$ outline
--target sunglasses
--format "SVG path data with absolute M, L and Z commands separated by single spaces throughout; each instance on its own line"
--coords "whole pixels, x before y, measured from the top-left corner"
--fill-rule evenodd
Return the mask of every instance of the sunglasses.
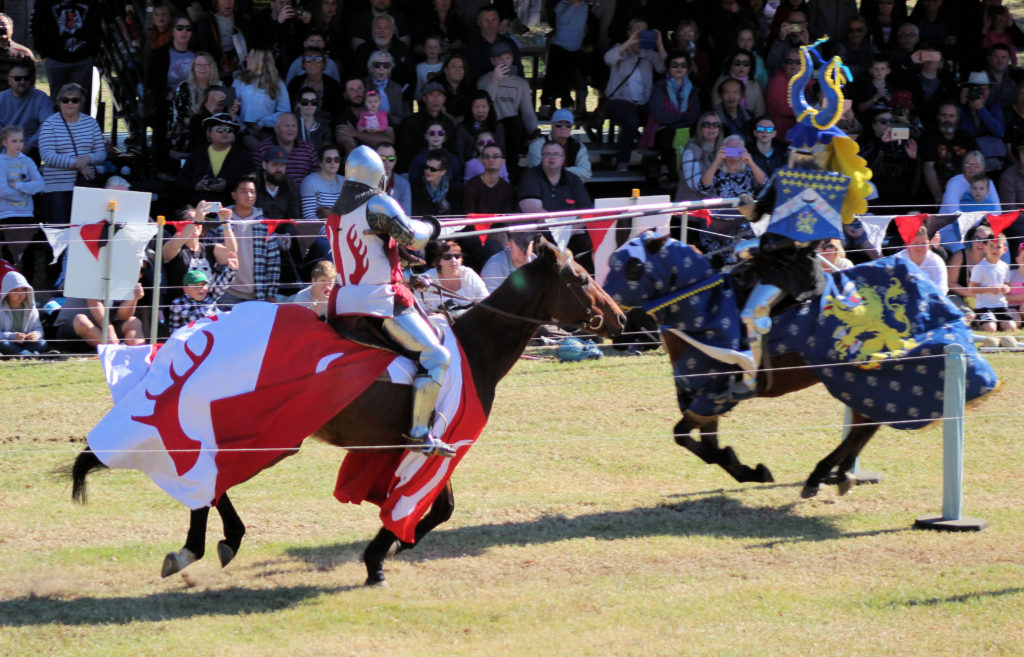
M 792 58 L 788 58 L 784 60 L 785 65 L 786 64 L 798 64 L 800 60 Z
M 447 132 L 443 129 L 439 129 L 441 130 L 429 130 L 425 133 L 429 136 L 445 136 Z
M 479 139 L 475 142 L 477 146 L 486 146 L 495 144 L 497 143 L 493 140 L 485 140 Z
M 701 127 L 714 128 L 719 128 L 720 124 L 716 122 L 706 122 L 701 124 Z
M 756 127 L 756 132 L 763 133 L 771 133 L 775 132 L 775 128 L 773 127 L 760 126 Z
M 554 122 L 554 126 L 560 128 L 571 128 L 572 126 L 571 122 L 565 121 L 559 121 L 555 123 Z
M 480 156 L 480 159 L 501 159 L 503 156 L 499 154 L 484 154 Z
M 32 80 L 32 76 L 26 75 L 22 75 L 18 76 L 9 76 L 9 79 L 17 82 L 30 81 Z
M 299 105 L 306 106 L 318 106 L 319 102 L 317 98 L 310 99 L 304 98 L 299 101 Z
M 325 60 L 325 58 L 321 56 L 308 56 L 304 58 L 304 62 L 311 63 L 323 63 Z
M 395 155 L 386 155 L 388 156 L 381 155 L 381 160 L 384 162 L 393 162 L 397 160 L 397 156 Z
M 212 132 L 222 134 L 233 133 L 232 127 L 222 126 L 212 128 Z
M 81 97 L 61 97 L 59 101 L 63 104 L 77 104 L 81 102 Z
M 430 165 L 426 165 L 425 168 L 429 171 L 433 173 L 435 173 L 448 170 L 446 168 L 436 167 Z
M 339 163 L 343 160 L 339 157 L 334 157 L 326 156 L 328 157 L 324 157 L 322 161 L 325 163 Z
M 192 32 L 193 30 L 193 26 L 191 25 L 176 25 L 175 28 L 176 31 L 181 31 Z
M 752 63 L 748 60 L 734 60 L 732 65 L 739 66 L 744 66 L 749 67 Z
M 447 253 L 440 256 L 444 260 L 463 259 L 463 255 L 460 253 Z
M 392 64 L 385 62 L 374 62 L 372 67 L 376 68 L 387 69 L 392 67 Z

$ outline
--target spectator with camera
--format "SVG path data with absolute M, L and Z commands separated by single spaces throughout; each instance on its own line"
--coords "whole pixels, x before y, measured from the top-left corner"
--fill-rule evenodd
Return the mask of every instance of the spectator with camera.
M 516 72 L 512 49 L 505 41 L 497 41 L 492 48 L 492 59 L 493 69 L 480 77 L 477 84 L 478 88 L 487 91 L 493 101 L 497 120 L 502 125 L 506 144 L 511 147 L 508 151 L 511 156 L 508 164 L 513 180 L 518 178 L 518 157 L 523 144 L 538 133 L 538 120 L 534 110 L 532 95 L 529 83 Z
M 917 114 L 924 124 L 930 124 L 934 123 L 939 103 L 947 101 L 956 97 L 957 87 L 954 77 L 945 67 L 945 61 L 940 51 L 932 48 L 925 48 L 915 54 L 915 62 L 917 66 L 917 71 L 911 83 L 911 90 L 912 102 Z
M 611 71 L 605 93 L 607 100 L 606 110 L 608 119 L 620 125 L 617 148 L 617 170 L 621 172 L 627 171 L 632 150 L 641 125 L 647 122 L 648 104 L 652 92 L 654 75 L 664 73 L 667 56 L 660 31 L 648 29 L 647 23 L 635 18 L 629 25 L 629 37 L 625 42 L 615 45 L 607 51 L 604 58 Z
M 808 30 L 808 20 L 805 12 L 798 10 L 794 10 L 789 13 L 787 20 L 780 25 L 777 36 L 771 40 L 768 54 L 766 58 L 766 63 L 769 69 L 773 71 L 781 70 L 785 65 L 785 60 L 789 59 L 788 52 L 810 43 L 810 38 Z
M 764 184 L 767 178 L 764 172 L 754 161 L 745 146 L 745 140 L 741 134 L 732 134 L 724 139 L 710 166 L 703 171 L 697 190 L 706 196 L 725 197 L 737 197 L 743 194 L 755 194 Z
M 203 125 L 206 132 L 206 143 L 193 150 L 178 173 L 176 186 L 183 200 L 194 206 L 204 199 L 220 202 L 225 205 L 231 204 L 230 190 L 241 176 L 252 172 L 254 168 L 252 154 L 235 140 L 241 127 L 229 113 L 218 113 L 204 120 Z
M 476 21 L 477 31 L 469 41 L 464 52 L 464 62 L 467 70 L 465 77 L 469 87 L 474 89 L 478 80 L 486 73 L 494 68 L 492 49 L 496 43 L 501 42 L 505 43 L 510 47 L 513 61 L 510 71 L 519 75 L 523 70 L 519 48 L 515 41 L 506 35 L 499 34 L 500 13 L 497 7 L 491 3 L 480 7 L 478 11 Z
M 213 278 L 217 267 L 227 267 L 229 257 L 237 254 L 238 244 L 230 223 L 231 210 L 218 202 L 200 201 L 194 210 L 185 210 L 180 217 L 186 222 L 172 235 L 165 239 L 161 255 L 165 274 L 165 300 L 175 297 L 182 284 L 186 273 L 193 271 L 200 271 Z M 211 223 L 220 222 L 219 240 L 204 239 L 208 219 Z
M 1003 160 L 1006 155 L 1006 147 L 1004 142 L 1005 128 L 1002 108 L 988 105 L 990 81 L 985 71 L 971 72 L 965 85 L 961 88 L 959 97 L 961 108 L 960 122 L 959 127 L 976 140 L 979 149 L 985 155 L 986 161 L 985 170 L 1001 169 Z
M 859 154 L 868 162 L 868 167 L 873 173 L 872 180 L 878 196 L 871 202 L 881 207 L 878 211 L 884 213 L 901 212 L 890 207 L 904 205 L 912 200 L 911 192 L 916 173 L 918 149 L 917 142 L 909 136 L 909 127 L 895 125 L 895 116 L 891 110 L 883 109 L 874 112 L 868 123 L 869 128 L 861 137 L 859 141 L 861 149 Z
M 941 204 L 944 191 L 949 180 L 960 173 L 962 169 L 962 158 L 970 151 L 977 150 L 977 141 L 965 131 L 959 128 L 960 110 L 956 103 L 946 102 L 939 106 L 936 117 L 936 123 L 926 129 L 922 136 L 919 153 L 925 182 L 934 204 Z

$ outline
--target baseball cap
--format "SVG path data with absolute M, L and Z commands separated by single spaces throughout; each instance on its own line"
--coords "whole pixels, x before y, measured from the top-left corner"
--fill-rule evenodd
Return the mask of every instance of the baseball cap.
M 490 50 L 490 57 L 495 58 L 504 54 L 512 54 L 513 52 L 512 46 L 508 42 L 499 39 L 492 46 Z
M 552 123 L 556 123 L 562 121 L 566 121 L 570 123 L 570 124 L 574 123 L 574 117 L 572 111 L 566 108 L 562 108 L 554 112 L 551 119 Z
M 421 92 L 421 96 L 424 97 L 431 93 L 436 91 L 444 94 L 445 92 L 443 85 L 440 83 L 435 81 L 431 81 L 423 85 Z
M 264 162 L 279 163 L 288 163 L 288 153 L 281 145 L 271 145 L 265 152 L 263 158 Z
M 209 282 L 209 278 L 207 274 L 200 270 L 190 270 L 185 275 L 183 279 L 183 285 L 192 285 L 202 283 Z

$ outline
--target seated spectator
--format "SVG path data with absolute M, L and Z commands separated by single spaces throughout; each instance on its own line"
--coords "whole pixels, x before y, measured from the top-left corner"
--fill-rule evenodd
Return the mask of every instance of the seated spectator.
M 514 176 L 518 169 L 518 156 L 525 141 L 537 132 L 538 122 L 533 106 L 532 93 L 528 82 L 515 72 L 512 47 L 506 42 L 498 40 L 492 48 L 492 57 L 493 69 L 480 77 L 476 86 L 489 94 L 494 104 L 497 119 L 503 127 L 506 143 L 510 148 L 509 153 L 512 157 L 508 164 Z
M 0 34 L 0 91 L 6 91 L 9 87 L 10 69 L 15 66 L 35 66 L 35 57 L 31 49 L 13 40 L 14 30 L 14 22 L 7 13 L 0 13 L 0 26 L 2 30 Z
M 326 53 L 335 52 L 327 45 L 325 34 L 329 34 L 315 28 L 308 31 L 303 42 L 303 53 L 310 48 L 317 48 Z M 289 66 L 285 78 L 286 85 L 290 84 L 292 80 L 304 73 L 305 54 L 294 59 Z M 341 73 L 337 63 L 329 55 L 326 59 L 323 75 L 341 84 Z
M 374 132 L 360 131 L 356 126 L 365 103 L 366 86 L 361 78 L 353 78 L 345 81 L 345 97 L 347 107 L 339 116 L 335 117 L 335 139 L 346 155 L 358 145 L 367 145 L 375 147 L 382 142 L 393 142 L 395 138 L 395 129 L 389 124 L 388 128 L 381 132 Z
M 325 214 L 324 209 L 328 213 L 341 193 L 344 177 L 338 174 L 343 159 L 338 148 L 332 145 L 323 146 L 318 152 L 319 167 L 304 178 L 300 186 L 301 210 L 301 216 L 306 219 L 316 219 L 321 214 Z
M 955 31 L 948 21 L 950 19 L 949 12 L 943 12 L 943 0 L 922 0 L 917 2 L 909 17 L 919 29 L 920 35 L 920 46 L 930 48 L 941 49 L 954 46 L 956 40 Z
M 466 161 L 465 168 L 463 175 L 463 184 L 484 171 L 485 167 L 482 156 L 485 147 L 492 145 L 500 146 L 495 139 L 493 133 L 483 129 L 474 136 L 473 141 L 475 145 L 472 158 Z M 503 162 L 500 169 L 500 175 L 503 180 L 509 181 L 509 174 Z
M 659 29 L 654 31 L 656 35 L 656 49 L 641 49 L 641 33 L 648 30 L 648 25 L 642 20 L 635 19 L 629 23 L 629 37 L 625 42 L 616 44 L 605 53 L 604 61 L 612 70 L 605 90 L 607 118 L 621 126 L 617 146 L 617 171 L 627 171 L 631 154 L 640 126 L 646 123 L 649 102 L 653 86 L 654 73 L 663 74 L 667 56 Z
M 887 109 L 892 106 L 894 86 L 894 80 L 891 74 L 891 67 L 885 54 L 873 55 L 869 69 L 869 75 L 854 81 L 849 92 L 854 107 L 859 117 L 864 121 L 874 113 Z
M 741 28 L 736 34 L 735 49 L 742 50 L 750 52 L 753 60 L 753 64 L 750 73 L 751 78 L 756 81 L 762 91 L 768 83 L 769 73 L 766 64 L 762 56 L 757 52 L 757 46 L 756 27 L 749 25 Z
M 984 7 L 984 21 L 982 28 L 984 35 L 982 46 L 985 50 L 989 51 L 996 46 L 1004 47 L 1009 58 L 1008 63 L 1015 67 L 1017 66 L 1016 45 L 1011 33 L 1015 25 L 1007 7 L 997 4 L 989 4 Z
M 821 262 L 823 270 L 828 273 L 849 269 L 855 265 L 846 257 L 844 248 L 840 239 L 830 239 L 824 241 L 821 245 L 819 253 L 824 261 Z
M 413 215 L 461 215 L 461 194 L 453 182 L 454 178 L 451 174 L 451 154 L 443 149 L 434 149 L 427 154 L 422 177 L 411 181 L 412 193 L 412 207 Z
M 291 111 L 291 104 L 286 86 L 279 77 L 274 62 L 273 53 L 269 50 L 254 49 L 249 51 L 246 58 L 246 68 L 237 76 L 232 85 L 235 89 L 241 105 L 239 118 L 243 126 L 242 136 L 247 147 L 254 148 L 263 140 L 267 138 L 280 115 Z
M 764 113 L 765 107 L 762 88 L 753 77 L 753 68 L 754 60 L 753 55 L 750 51 L 738 50 L 731 53 L 723 66 L 724 72 L 718 78 L 713 86 L 711 99 L 712 107 L 716 108 L 722 103 L 721 90 L 722 83 L 726 80 L 732 79 L 740 82 L 741 99 L 740 104 L 749 116 L 758 116 Z
M 720 149 L 723 138 L 720 121 L 715 112 L 705 112 L 698 121 L 696 131 L 690 140 L 683 149 L 681 157 L 679 182 L 674 201 L 698 200 L 706 197 L 699 190 L 699 184 L 704 172 L 711 166 L 713 160 Z
M 1024 207 L 1024 140 L 1016 142 L 1013 151 L 1017 156 L 1015 164 L 1004 171 L 1000 176 L 997 187 L 998 197 L 1003 206 L 1009 209 L 1015 209 Z M 1024 220 L 1019 219 L 1002 231 L 1008 237 L 1010 252 L 1017 253 L 1018 245 L 1024 238 Z
M 754 162 L 765 174 L 769 180 L 776 170 L 785 166 L 788 161 L 788 147 L 784 141 L 780 139 L 772 121 L 766 116 L 761 116 L 755 121 L 751 131 L 751 136 L 748 140 L 748 150 Z
M 238 268 L 233 282 L 221 298 L 220 307 L 227 310 L 238 303 L 250 300 L 261 300 L 270 301 L 276 299 L 280 273 L 280 252 L 277 244 L 268 240 L 268 228 L 261 220 L 263 216 L 261 210 L 254 205 L 257 193 L 257 178 L 252 174 L 240 177 L 231 192 L 235 204 L 231 207 L 232 215 L 230 222 L 238 243 Z M 212 231 L 211 236 L 220 237 Z
M 468 152 L 463 153 L 463 155 L 475 154 L 479 149 L 479 145 L 475 145 L 476 137 L 483 131 L 490 133 L 492 137 L 504 151 L 506 147 L 503 125 L 498 122 L 493 103 L 488 92 L 482 89 L 477 89 L 472 92 L 466 114 L 462 116 L 462 121 L 458 126 L 462 143 Z
M 947 279 L 946 262 L 930 248 L 931 244 L 926 226 L 921 226 L 911 243 L 898 253 L 897 257 L 911 261 L 923 271 L 929 280 L 937 286 L 944 294 L 948 294 L 949 284 Z
M 872 43 L 880 52 L 884 52 L 893 46 L 895 39 L 896 26 L 908 17 L 906 0 L 862 0 L 860 9 L 868 24 L 868 33 Z
M 904 22 L 898 26 L 894 48 L 890 47 L 886 52 L 894 78 L 894 86 L 901 88 L 908 88 L 915 73 L 915 63 L 912 56 L 919 50 L 920 40 L 920 32 L 917 26 L 912 22 Z
M 942 197 L 942 204 L 939 210 L 940 214 L 955 212 L 959 210 L 964 195 L 970 193 L 971 181 L 977 176 L 984 173 L 984 157 L 980 151 L 970 151 L 963 157 L 962 172 L 951 178 L 947 184 Z M 1000 207 L 1000 201 L 994 184 L 989 179 L 987 183 L 988 193 L 981 203 L 986 207 Z M 942 229 L 945 243 L 947 236 L 951 234 L 946 231 L 955 229 L 956 224 L 952 224 Z M 963 211 L 970 211 L 967 207 Z
M 1011 290 L 1009 283 L 1009 266 L 1002 260 L 1007 248 L 1006 236 L 998 235 L 987 240 L 985 257 L 971 269 L 968 286 L 974 293 L 976 302 L 974 326 L 983 332 L 1012 331 L 1017 330 L 1016 315 L 1009 310 L 1006 296 Z
M 936 115 L 940 103 L 949 101 L 957 97 L 957 85 L 951 73 L 945 69 L 945 61 L 941 53 L 934 49 L 923 49 L 918 57 L 918 70 L 912 79 L 911 88 L 913 105 L 918 114 L 930 123 Z
M 279 115 L 275 123 L 273 136 L 266 139 L 259 143 L 253 153 L 253 161 L 254 169 L 258 169 L 263 163 L 265 153 L 273 146 L 281 147 L 287 155 L 287 175 L 297 187 L 306 176 L 317 167 L 317 151 L 310 142 L 298 140 L 298 122 L 296 116 L 290 112 L 286 112 Z
M 387 113 L 381 110 L 381 96 L 376 90 L 372 89 L 366 92 L 363 110 L 362 108 L 357 125 L 357 129 L 367 132 L 374 132 L 378 133 L 387 130 L 389 126 Z
M 193 141 L 194 132 L 192 124 L 194 119 L 201 123 L 203 117 L 196 119 L 202 107 L 207 106 L 207 116 L 223 111 L 231 111 L 224 102 L 228 100 L 224 87 L 220 86 L 219 73 L 212 55 L 204 52 L 197 52 L 193 59 L 186 79 L 180 82 L 174 90 L 167 125 L 169 156 L 176 161 L 186 158 L 196 145 Z M 211 87 L 216 89 L 207 94 Z
M 976 140 L 979 149 L 985 156 L 985 170 L 1000 169 L 1007 150 L 1003 141 L 1005 130 L 1002 108 L 988 104 L 990 83 L 987 73 L 981 71 L 971 73 L 966 84 L 960 89 L 960 122 L 959 127 Z
M 372 53 L 367 64 L 368 77 L 363 80 L 368 94 L 370 90 L 374 90 L 378 93 L 381 103 L 380 109 L 388 114 L 390 124 L 397 125 L 410 113 L 403 100 L 403 85 L 391 77 L 394 69 L 394 61 L 392 56 L 388 51 L 379 50 Z
M 23 132 L 18 125 L 10 124 L 0 129 L 0 137 L 4 150 L 0 155 L 0 181 L 8 181 L 5 186 L 0 182 L 0 254 L 16 268 L 23 269 L 22 256 L 37 230 L 35 221 L 33 196 L 42 192 L 45 185 L 42 177 L 34 162 L 22 152 L 25 141 Z
M 397 152 L 393 143 L 387 142 L 381 142 L 375 149 L 384 164 L 386 178 L 384 191 L 398 202 L 401 207 L 408 215 L 412 215 L 412 196 L 411 187 L 408 178 L 405 174 L 398 174 L 394 172 L 397 162 Z
M 297 94 L 296 116 L 299 130 L 297 138 L 301 141 L 307 142 L 317 150 L 326 145 L 333 145 L 332 133 L 328 115 L 323 113 L 319 112 L 319 99 L 315 91 L 308 87 L 303 87 Z
M 480 159 L 484 170 L 467 181 L 464 191 L 464 203 L 463 208 L 466 213 L 493 214 L 509 214 L 518 212 L 518 207 L 515 188 L 501 174 L 504 164 L 504 155 L 499 145 L 491 143 L 482 148 Z M 474 261 L 469 264 L 477 268 Z
M 720 97 L 720 101 L 714 112 L 722 124 L 722 130 L 724 134 L 744 134 L 749 124 L 757 114 L 753 114 L 743 107 L 744 88 L 743 82 L 730 78 L 725 78 L 718 85 L 716 91 Z
M 1000 108 L 1005 114 L 1016 100 L 1016 87 L 1021 78 L 1020 73 L 1016 68 L 1015 57 L 1016 49 L 1002 44 L 995 44 L 988 50 L 986 72 L 991 83 L 989 90 L 989 95 L 986 105 L 991 109 Z
M 40 155 L 45 164 L 43 170 L 45 185 L 43 198 L 45 215 L 49 223 L 66 224 L 70 219 L 73 189 L 79 176 L 86 183 L 97 182 L 96 166 L 107 159 L 106 144 L 100 127 L 95 119 L 82 111 L 82 106 L 87 100 L 84 89 L 76 83 L 69 83 L 61 87 L 56 97 L 59 102 L 59 110 L 44 121 L 39 130 L 39 145 Z
M 182 287 L 185 274 L 191 271 L 202 271 L 210 278 L 214 278 L 216 267 L 227 265 L 229 256 L 237 254 L 239 246 L 230 223 L 231 210 L 226 207 L 215 213 L 209 213 L 211 217 L 223 222 L 219 228 L 220 241 L 204 238 L 209 202 L 201 201 L 195 210 L 187 210 L 181 215 L 186 222 L 174 236 L 164 241 L 162 255 L 166 283 L 169 290 L 175 291 Z
M 272 50 L 275 54 L 274 63 L 277 70 L 282 73 L 289 63 L 301 50 L 302 37 L 311 15 L 302 5 L 291 0 L 269 0 L 269 2 L 252 3 L 258 5 L 243 8 L 243 12 L 250 16 L 250 22 L 244 33 L 250 48 L 264 48 Z
M 49 97 L 43 92 L 35 87 L 35 65 L 31 62 L 13 64 L 8 71 L 7 81 L 9 86 L 7 90 L 0 92 L 0 115 L 7 125 L 20 125 L 24 132 L 26 153 L 37 153 L 38 132 L 43 122 L 53 114 L 53 107 Z
M 337 279 L 337 274 L 334 264 L 329 260 L 321 260 L 313 265 L 311 272 L 311 284 L 293 295 L 284 298 L 281 302 L 285 303 L 301 305 L 313 311 L 322 319 L 326 317 L 327 304 L 329 296 Z
M 686 53 L 688 57 L 689 65 L 688 74 L 691 78 L 696 90 L 701 93 L 710 88 L 714 75 L 708 53 L 699 46 L 701 34 L 697 20 L 683 19 L 677 24 L 673 39 L 673 48 Z M 710 101 L 710 97 L 705 95 L 701 100 L 702 105 Z
M 352 57 L 352 69 L 356 71 L 367 70 L 376 59 L 380 60 L 380 52 L 388 53 L 390 65 L 388 74 L 400 89 L 408 86 L 413 87 L 416 81 L 415 62 L 410 47 L 396 36 L 394 17 L 384 13 L 373 18 L 373 37 L 354 49 Z M 400 108 L 390 108 L 388 113 L 395 114 Z
M 489 295 L 489 291 L 477 273 L 463 264 L 463 253 L 458 243 L 449 239 L 438 243 L 430 268 L 424 274 L 443 290 L 431 288 L 417 292 L 426 309 L 430 311 L 447 311 L 466 306 L 469 302 L 482 300 Z M 444 295 L 444 291 L 452 292 L 462 298 L 456 298 Z
M 653 145 L 661 161 L 661 174 L 666 176 L 670 181 L 678 180 L 678 161 L 679 145 L 690 138 L 695 129 L 701 106 L 698 98 L 699 92 L 691 80 L 691 57 L 686 51 L 676 51 L 669 55 L 667 61 L 667 75 L 654 81 L 649 104 L 651 119 L 645 129 L 645 138 L 649 129 L 654 128 Z M 589 154 L 587 160 L 589 168 Z
M 4 274 L 0 283 L 0 355 L 9 356 L 30 356 L 51 353 L 49 346 L 43 337 L 43 329 L 35 301 L 34 291 L 26 278 L 19 271 L 11 270 Z
M 444 112 L 445 102 L 445 92 L 441 84 L 435 82 L 426 84 L 418 111 L 405 119 L 399 127 L 398 154 L 398 171 L 408 172 L 413 158 L 426 147 L 426 135 L 428 127 L 432 124 L 439 124 L 444 128 L 449 150 L 454 153 L 465 153 L 465 147 L 458 138 L 459 134 L 452 119 Z M 453 134 L 457 139 L 450 139 Z
M 975 151 L 979 148 L 973 137 L 958 127 L 960 113 L 959 106 L 951 102 L 940 104 L 937 114 L 937 124 L 923 132 L 920 153 L 925 183 L 936 204 L 944 203 L 944 192 L 950 179 L 961 173 L 963 156 L 970 151 Z M 962 185 L 954 191 L 957 200 L 962 195 L 964 188 Z
M 206 131 L 204 124 L 205 120 L 216 114 L 224 114 L 228 116 L 239 125 L 240 105 L 235 90 L 231 87 L 212 84 L 205 89 L 198 109 L 189 122 L 189 141 L 192 150 L 203 147 L 208 143 Z
M 527 156 L 527 166 L 533 167 L 541 165 L 543 145 L 554 140 L 562 145 L 566 154 L 563 164 L 564 168 L 578 177 L 582 182 L 587 183 L 592 179 L 592 172 L 590 158 L 586 145 L 572 136 L 572 129 L 574 122 L 574 117 L 571 110 L 564 108 L 556 111 L 552 117 L 552 126 L 550 134 L 545 137 L 539 137 L 531 142 Z
M 341 81 L 338 65 L 332 59 L 350 51 L 350 41 L 348 37 L 347 18 L 340 9 L 342 2 L 338 0 L 314 0 L 311 4 L 307 3 L 310 7 L 310 17 L 305 29 L 302 48 L 315 47 L 322 49 L 328 54 L 328 62 L 325 74 L 337 81 Z M 292 69 L 300 70 L 301 66 L 295 66 L 294 60 L 289 69 L 288 81 L 290 81 Z
M 74 353 L 80 348 L 73 343 L 82 340 L 94 349 L 101 344 L 120 344 L 122 340 L 129 346 L 145 344 L 144 327 L 140 319 L 135 314 L 138 301 L 144 296 L 145 292 L 141 283 L 136 283 L 131 300 L 116 302 L 110 311 L 106 336 L 102 334 L 103 316 L 109 314 L 101 299 L 68 298 L 60 310 L 54 323 L 56 341 L 61 350 Z
M 878 54 L 879 50 L 867 37 L 867 22 L 863 16 L 856 16 L 848 20 L 845 35 L 838 44 L 837 53 L 842 59 L 844 64 L 850 69 L 853 79 L 857 80 L 867 75 L 873 55 Z
M 1001 206 L 997 203 L 993 203 L 987 199 L 990 187 L 992 183 L 988 177 L 983 173 L 979 173 L 969 180 L 970 186 L 968 191 L 964 193 L 960 200 L 960 210 L 967 212 L 978 212 L 997 213 L 1001 211 Z
M 941 245 L 951 252 L 947 265 L 947 278 L 949 293 L 948 298 L 966 315 L 969 321 L 973 320 L 974 314 L 972 307 L 975 303 L 973 299 L 976 295 L 976 290 L 969 286 L 972 271 L 974 267 L 985 259 L 987 250 L 987 244 L 994 234 L 988 223 L 983 221 L 968 231 L 963 243 L 957 243 L 960 249 L 954 250 L 950 249 L 951 243 L 947 241 L 942 241 Z
M 408 174 L 410 182 L 413 183 L 422 178 L 426 160 L 434 150 L 443 150 L 449 154 L 449 169 L 450 173 L 448 177 L 450 185 L 461 189 L 463 180 L 462 172 L 463 168 L 461 161 L 447 145 L 449 134 L 442 123 L 436 122 L 428 125 L 424 133 L 425 148 L 420 151 L 413 159 L 410 165 Z
M 422 42 L 423 55 L 425 59 L 416 64 L 416 83 L 414 95 L 415 99 L 421 97 L 423 86 L 440 74 L 444 62 L 442 58 L 444 51 L 442 39 L 436 35 L 430 35 Z
M 243 146 L 234 142 L 241 126 L 229 114 L 220 113 L 203 120 L 207 143 L 199 146 L 187 158 L 176 179 L 176 187 L 188 203 L 194 205 L 203 200 L 217 201 L 229 206 L 231 200 L 230 191 L 239 178 L 255 170 L 252 154 Z
M 485 284 L 489 293 L 493 293 L 505 280 L 511 273 L 534 259 L 533 249 L 534 239 L 534 233 L 516 232 L 509 234 L 507 244 L 503 250 L 491 256 L 484 265 L 481 272 L 481 277 Z
M 798 49 L 789 49 L 785 54 L 782 67 L 776 70 L 769 82 L 764 95 L 767 114 L 773 121 L 780 136 L 788 141 L 787 135 L 796 122 L 796 118 L 792 108 L 789 103 L 788 90 L 789 80 L 796 75 L 801 66 L 800 53 Z
M 697 190 L 706 196 L 725 197 L 737 197 L 743 194 L 755 194 L 767 180 L 765 174 L 754 162 L 746 148 L 743 136 L 737 133 L 724 138 L 722 145 L 708 168 L 703 171 Z
M 518 189 L 519 208 L 524 213 L 555 212 L 569 210 L 585 210 L 593 207 L 593 201 L 579 177 L 564 168 L 565 157 L 565 149 L 558 141 L 552 141 L 543 145 L 541 165 L 524 170 Z M 577 257 L 577 262 L 589 271 L 593 272 L 593 263 L 591 254 L 592 244 L 585 227 L 573 230 L 567 244 Z
M 302 58 L 303 73 L 293 78 L 287 85 L 288 97 L 297 101 L 305 88 L 313 90 L 317 97 L 320 109 L 329 116 L 339 113 L 343 109 L 344 91 L 340 82 L 324 74 L 328 59 L 326 53 L 321 49 L 313 47 L 305 48 Z
M 215 269 L 216 273 L 213 279 L 203 270 L 189 270 L 183 278 L 182 295 L 174 298 L 168 309 L 167 329 L 172 332 L 187 324 L 218 313 L 218 300 L 222 297 L 233 280 L 238 266 L 238 259 L 236 255 L 230 255 L 227 265 L 217 265 Z
M 441 76 L 434 80 L 440 83 L 444 97 L 444 110 L 449 116 L 454 117 L 464 116 L 468 110 L 476 87 L 468 81 L 466 59 L 462 54 L 455 52 L 448 55 L 442 68 Z M 418 98 L 425 98 L 428 94 L 426 87 L 429 85 L 424 85 Z
M 911 199 L 910 192 L 916 175 L 918 148 L 915 139 L 897 140 L 892 138 L 893 113 L 887 109 L 875 111 L 870 123 L 871 130 L 860 136 L 860 156 L 866 160 L 869 169 L 873 172 L 872 180 L 877 192 L 877 196 L 871 203 L 882 207 L 877 211 L 888 212 L 894 206 L 906 205 Z
M 1019 326 L 1024 319 L 1024 287 L 1024 249 L 1019 246 L 1015 251 L 1015 264 L 1011 266 L 1010 273 L 1007 281 L 1010 286 L 1010 291 L 1006 296 L 1009 305 Z
M 435 0 L 428 5 L 424 7 L 415 23 L 419 27 L 413 33 L 413 48 L 415 53 L 419 55 L 425 55 L 426 40 L 434 35 L 441 40 L 443 53 L 458 51 L 462 49 L 468 37 L 468 32 L 464 23 L 457 13 L 454 4 L 451 0 Z M 417 91 L 417 97 L 421 96 Z

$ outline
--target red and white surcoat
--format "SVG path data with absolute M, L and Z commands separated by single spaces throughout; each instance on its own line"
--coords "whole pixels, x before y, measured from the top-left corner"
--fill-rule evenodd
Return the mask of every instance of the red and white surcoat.
M 367 204 L 364 204 L 343 216 L 332 212 L 326 221 L 326 230 L 337 272 L 336 284 L 331 293 L 328 316 L 343 315 L 367 315 L 381 317 L 394 317 L 395 302 L 407 307 L 413 305 L 414 299 L 410 290 L 404 284 L 397 242 L 389 235 L 380 235 L 371 229 L 366 216 Z

